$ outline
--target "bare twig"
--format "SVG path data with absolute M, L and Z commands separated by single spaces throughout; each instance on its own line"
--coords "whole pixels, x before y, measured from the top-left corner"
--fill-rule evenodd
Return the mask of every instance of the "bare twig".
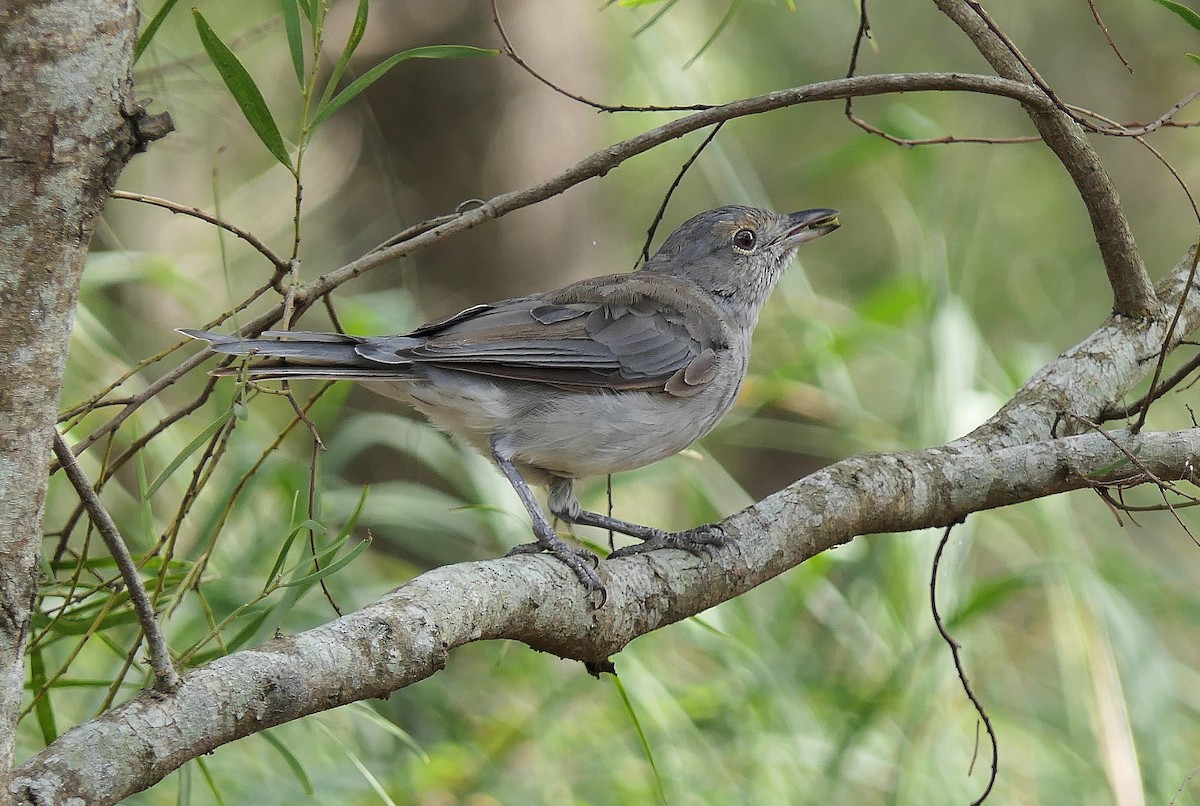
M 560 95 L 599 111 L 611 113 L 622 112 L 650 112 L 693 111 L 713 108 L 712 104 L 653 106 L 611 105 L 592 100 L 563 88 L 532 68 L 516 51 L 504 28 L 498 9 L 497 0 L 491 0 L 492 21 L 502 42 L 502 51 L 515 64 L 536 80 Z
M 634 268 L 636 269 L 639 262 L 647 262 L 650 257 L 649 250 L 658 226 L 661 222 L 670 200 L 687 172 L 699 156 L 713 140 L 723 126 L 723 122 L 718 122 L 699 146 L 682 166 L 666 193 L 652 222 L 647 231 L 646 238 L 639 256 L 639 261 L 635 261 Z
M 1107 27 L 1100 14 L 1096 5 L 1095 0 L 1086 0 L 1095 21 L 1102 33 L 1109 46 L 1125 67 L 1131 74 L 1134 72 L 1131 65 L 1121 52 L 1115 43 Z
M 184 205 L 170 200 L 144 194 L 115 190 L 110 194 L 112 198 L 139 202 L 169 210 L 174 213 L 187 215 L 224 229 L 245 241 L 259 252 L 279 270 L 285 272 L 290 269 L 289 262 L 276 254 L 251 232 L 195 207 Z
M 1184 287 L 1174 311 L 1157 358 L 1156 364 L 1149 387 L 1152 391 L 1157 388 L 1162 372 L 1164 363 L 1186 303 L 1192 291 L 1200 258 L 1200 241 L 1192 249 L 1191 266 Z M 1144 425 L 1153 399 L 1147 394 L 1146 403 L 1141 410 L 1137 420 L 1131 429 L 1136 434 Z
M 988 714 L 972 687 L 964 668 L 959 652 L 961 645 L 953 638 L 944 625 L 938 609 L 936 591 L 937 577 L 941 559 L 954 525 L 947 526 L 939 542 L 933 559 L 929 589 L 932 614 L 937 630 L 951 651 L 954 664 L 964 692 L 975 708 L 989 736 L 991 747 L 991 767 L 989 779 L 982 793 L 970 806 L 978 806 L 984 802 L 992 790 L 996 781 L 998 772 L 998 743 L 994 729 Z
M 1071 112 L 1057 97 L 976 0 L 934 0 L 937 7 L 963 30 L 1000 76 L 1035 88 L 1042 100 L 1036 105 L 1025 104 L 1027 112 L 1042 138 L 1063 164 L 1074 181 L 1087 210 L 1114 296 L 1114 310 L 1121 315 L 1136 317 L 1152 316 L 1158 313 L 1159 305 L 1143 260 L 1134 240 L 1114 185 L 1098 155 L 1087 140 L 1081 127 L 1097 128 Z
M 180 679 L 171 662 L 168 649 L 138 571 L 118 530 L 62 436 L 55 429 L 53 449 L 66 474 L 87 510 L 92 521 L 101 535 L 123 578 L 149 647 L 151 662 L 155 678 L 155 688 L 163 692 L 171 692 L 179 687 Z

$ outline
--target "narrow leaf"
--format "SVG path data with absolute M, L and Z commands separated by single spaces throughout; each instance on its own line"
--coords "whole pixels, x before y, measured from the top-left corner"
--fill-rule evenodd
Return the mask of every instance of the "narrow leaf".
M 282 583 L 282 587 L 287 587 L 310 584 L 337 572 L 354 560 L 360 554 L 368 548 L 372 541 L 369 535 L 344 556 L 314 572 L 304 577 Z
M 258 735 L 269 743 L 282 757 L 308 796 L 315 796 L 315 790 L 302 765 L 293 753 L 277 738 L 269 730 L 261 731 Z
M 55 719 L 49 691 L 44 691 L 47 686 L 47 677 L 43 653 L 40 646 L 29 653 L 30 659 L 30 673 L 33 693 L 44 692 L 35 707 L 36 716 L 44 743 L 48 746 L 58 737 Z
M 1200 65 L 1200 55 L 1195 54 L 1190 52 L 1184 54 L 1194 62 Z
M 719 22 L 714 31 L 696 53 L 683 65 L 683 69 L 687 69 L 705 53 L 718 37 L 725 29 L 729 25 L 741 4 L 741 0 L 731 0 L 729 5 L 725 14 Z M 1156 1 L 1161 2 L 1164 0 L 1157 0 Z
M 614 674 L 612 680 L 630 717 L 654 776 L 658 795 L 662 803 L 667 806 L 668 801 L 661 775 L 658 768 L 648 739 L 621 679 Z
M 1189 7 L 1173 0 L 1152 0 L 1155 2 L 1176 14 L 1196 30 L 1200 31 L 1200 15 Z
M 139 37 L 135 46 L 134 59 L 135 64 L 149 44 L 166 17 L 179 0 L 166 0 L 149 22 Z
M 279 130 L 259 89 L 248 72 L 233 53 L 215 33 L 198 10 L 193 9 L 193 16 L 202 45 L 251 126 L 264 144 L 276 159 L 291 170 L 293 166 Z
M 228 410 L 208 426 L 195 438 L 177 454 L 167 466 L 148 487 L 145 493 L 146 498 L 151 497 L 159 488 L 189 457 L 222 428 L 232 415 L 232 410 Z
M 359 0 L 355 18 L 345 46 L 327 84 L 317 108 L 325 107 L 340 81 L 351 58 L 358 46 L 365 32 L 367 21 L 369 0 Z
M 413 48 L 391 56 L 362 75 L 334 97 L 329 103 L 321 106 L 309 129 L 314 129 L 339 109 L 362 92 L 400 62 L 414 58 L 441 59 L 451 59 L 493 55 L 500 52 L 496 50 L 459 45 L 436 45 Z
M 304 52 L 297 0 L 280 0 L 285 31 L 297 81 L 302 91 L 304 87 Z

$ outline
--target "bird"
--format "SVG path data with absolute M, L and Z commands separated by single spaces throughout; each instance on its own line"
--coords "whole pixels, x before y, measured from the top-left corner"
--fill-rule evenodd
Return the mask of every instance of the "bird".
M 215 369 L 214 375 L 244 374 L 250 381 L 308 379 L 349 380 L 412 406 L 442 431 L 462 439 L 491 459 L 512 485 L 530 517 L 535 541 L 517 546 L 509 554 L 545 552 L 566 564 L 602 607 L 607 597 L 595 555 L 560 538 L 530 487 L 545 486 L 549 512 L 563 522 L 612 530 L 642 541 L 615 551 L 610 558 L 675 547 L 701 556 L 726 542 L 715 526 L 672 533 L 583 509 L 574 492 L 574 480 L 636 469 L 678 453 L 709 432 L 732 406 L 747 372 L 752 334 L 764 305 L 800 245 L 839 229 L 838 211 L 824 207 L 783 214 L 745 206 L 726 206 L 697 214 L 678 227 L 639 270 L 584 279 L 555 290 L 473 306 L 400 335 L 360 336 L 317 332 L 267 331 L 254 338 L 186 328 L 178 332 L 206 342 L 214 352 L 251 358 L 246 366 Z

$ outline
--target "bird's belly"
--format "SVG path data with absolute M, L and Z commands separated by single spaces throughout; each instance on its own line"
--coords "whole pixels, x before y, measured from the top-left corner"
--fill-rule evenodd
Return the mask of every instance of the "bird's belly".
M 662 392 L 624 391 L 578 392 L 519 382 L 488 382 L 476 377 L 469 383 L 426 382 L 417 379 L 393 383 L 372 382 L 364 384 L 376 392 L 408 402 L 425 415 L 437 428 L 466 440 L 486 456 L 490 456 L 493 439 L 500 453 L 516 462 L 530 483 L 545 483 L 555 476 L 577 478 L 633 470 L 678 453 L 709 432 L 731 406 L 741 382 L 714 383 L 693 397 L 681 398 Z

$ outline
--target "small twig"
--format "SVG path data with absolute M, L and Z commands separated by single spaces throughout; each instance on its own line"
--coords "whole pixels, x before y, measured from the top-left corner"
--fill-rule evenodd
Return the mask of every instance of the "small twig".
M 964 692 L 973 704 L 988 734 L 991 745 L 991 771 L 986 787 L 979 797 L 972 802 L 971 806 L 978 806 L 986 800 L 996 782 L 998 773 L 998 747 L 997 738 L 991 721 L 984 707 L 971 686 L 962 663 L 959 652 L 961 646 L 950 634 L 945 627 L 938 610 L 936 592 L 937 576 L 942 556 L 954 525 L 947 526 L 935 552 L 932 565 L 930 584 L 930 597 L 931 609 L 936 628 L 951 651 L 954 664 Z
M 1200 367 L 1200 355 L 1196 355 L 1180 367 L 1167 378 L 1136 401 L 1124 407 L 1108 409 L 1102 412 L 1097 419 L 1100 423 L 1121 419 L 1126 419 L 1156 400 L 1164 396 Z
M 1095 21 L 1111 49 L 1120 60 L 1127 70 L 1132 74 L 1134 71 L 1131 65 L 1118 48 L 1110 34 L 1108 28 L 1100 15 L 1094 0 L 1086 0 Z
M 188 215 L 224 229 L 250 244 L 280 271 L 289 271 L 289 262 L 278 256 L 257 237 L 252 233 L 202 210 L 158 197 L 117 190 L 111 192 L 111 198 L 135 201 L 169 210 L 174 213 Z
M 67 476 L 87 510 L 92 521 L 100 533 L 124 580 L 149 648 L 156 690 L 171 693 L 179 687 L 180 679 L 170 660 L 168 649 L 139 574 L 125 543 L 111 517 L 103 506 L 72 452 L 55 428 L 53 449 Z
M 316 516 L 315 503 L 317 488 L 317 467 L 319 451 L 325 449 L 313 429 L 314 439 L 310 463 L 307 508 L 307 517 L 310 522 L 315 522 Z M 320 564 L 319 553 L 316 543 L 316 530 L 310 527 L 308 531 L 309 543 L 315 572 L 319 572 L 323 569 Z M 328 587 L 326 577 L 322 577 L 319 581 L 322 592 L 336 614 L 340 617 L 343 613 Z M 293 402 L 298 416 L 311 426 L 311 422 L 306 413 L 301 410 L 289 393 L 289 397 Z
M 339 318 L 335 308 L 330 294 L 322 295 L 322 301 L 331 321 L 335 331 L 340 334 L 345 334 L 346 332 Z
M 1150 382 L 1149 389 L 1153 390 L 1157 388 L 1173 336 L 1193 286 L 1200 263 L 1200 241 L 1193 248 L 1193 252 L 1190 270 L 1163 341 L 1163 346 L 1158 355 L 1154 372 Z M 1145 423 L 1152 400 L 1148 394 L 1146 402 L 1141 411 L 1136 422 L 1130 427 L 1131 433 L 1138 433 Z
M 502 42 L 503 53 L 519 67 L 536 80 L 563 96 L 594 109 L 606 113 L 632 112 L 698 111 L 713 108 L 714 104 L 673 105 L 669 106 L 647 106 L 613 105 L 601 103 L 569 91 L 556 84 L 535 70 L 522 59 L 513 46 L 503 26 L 498 9 L 497 0 L 491 0 L 492 21 Z
M 1042 138 L 1038 136 L 1027 136 L 1006 138 L 986 137 L 959 137 L 951 135 L 933 138 L 905 138 L 894 135 L 870 123 L 855 113 L 853 106 L 854 96 L 848 96 L 845 100 L 844 114 L 851 123 L 867 133 L 881 138 L 896 145 L 907 147 L 931 145 L 971 143 L 994 144 L 1007 144 L 1039 142 Z M 871 30 L 867 7 L 867 0 L 860 0 L 860 12 L 859 25 L 852 48 L 850 62 L 845 78 L 855 77 L 862 43 L 871 37 Z
M 717 123 L 699 146 L 683 165 L 670 186 L 648 230 L 638 261 L 635 261 L 634 268 L 635 270 L 640 262 L 647 262 L 650 257 L 649 250 L 658 226 L 661 222 L 670 200 L 687 172 L 700 155 L 716 136 L 724 124 L 724 120 Z

